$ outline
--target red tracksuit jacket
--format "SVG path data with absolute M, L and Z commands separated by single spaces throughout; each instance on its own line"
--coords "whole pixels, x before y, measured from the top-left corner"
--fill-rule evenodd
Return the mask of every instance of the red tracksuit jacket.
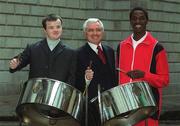
M 133 48 L 131 36 L 130 36 L 119 44 L 117 51 L 117 67 L 125 71 L 128 71 L 137 69 L 141 70 L 145 72 L 145 74 L 144 78 L 137 79 L 133 81 L 147 81 L 151 85 L 154 90 L 154 92 L 155 98 L 158 104 L 158 110 L 159 110 L 156 114 L 152 116 L 151 120 L 157 121 L 156 126 L 158 125 L 158 121 L 160 113 L 162 101 L 162 88 L 168 85 L 169 81 L 169 73 L 168 62 L 165 49 L 164 49 L 162 45 L 160 45 L 156 39 L 152 36 L 150 32 L 147 32 L 147 35 L 143 42 L 138 45 L 135 50 Z M 131 79 L 126 75 L 125 74 L 120 72 L 118 76 L 119 76 L 119 84 L 123 84 L 132 81 Z M 154 126 L 153 124 L 156 123 L 152 121 L 148 121 L 148 126 Z M 137 126 L 145 126 L 145 123 L 143 121 L 136 125 Z

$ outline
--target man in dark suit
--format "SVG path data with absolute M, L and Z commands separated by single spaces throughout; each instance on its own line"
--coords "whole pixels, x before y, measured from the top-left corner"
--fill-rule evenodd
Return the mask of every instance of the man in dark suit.
M 40 77 L 44 77 L 54 79 L 65 82 L 69 84 L 74 85 L 75 83 L 76 60 L 76 55 L 75 51 L 69 48 L 62 44 L 62 42 L 60 39 L 62 32 L 62 24 L 63 22 L 60 16 L 54 14 L 50 14 L 45 17 L 42 21 L 43 29 L 46 36 L 46 38 L 42 39 L 42 40 L 31 45 L 27 45 L 27 46 L 22 53 L 15 57 L 10 61 L 10 72 L 14 72 L 21 69 L 29 64 L 30 66 L 29 75 L 29 79 L 34 78 Z
M 88 18 L 84 23 L 83 28 L 84 34 L 87 40 L 87 43 L 78 49 L 77 54 L 77 62 L 76 83 L 76 88 L 77 88 L 83 92 L 84 92 L 87 83 L 88 87 L 88 100 L 90 101 L 92 98 L 97 97 L 98 93 L 98 83 L 101 87 L 101 91 L 104 91 L 109 89 L 117 85 L 116 80 L 115 63 L 114 50 L 108 46 L 102 44 L 102 41 L 104 32 L 104 28 L 103 24 L 99 19 L 95 18 Z M 91 126 L 98 126 L 100 125 L 100 121 L 97 108 L 92 104 L 89 104 L 88 111 L 88 125 Z

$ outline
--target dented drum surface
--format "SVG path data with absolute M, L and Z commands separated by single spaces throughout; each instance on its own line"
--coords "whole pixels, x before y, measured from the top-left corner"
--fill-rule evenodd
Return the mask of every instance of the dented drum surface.
M 91 102 L 94 104 L 98 104 L 97 107 L 99 107 L 101 118 L 101 120 L 103 124 L 103 126 L 121 126 L 119 125 L 126 126 L 130 126 L 135 124 L 147 118 L 153 114 L 157 111 L 156 103 L 151 89 L 148 83 L 143 81 L 141 82 L 134 82 L 121 85 L 118 86 L 108 90 L 101 93 L 100 97 L 92 99 Z
M 82 111 L 83 107 L 83 96 L 81 92 L 70 85 L 67 84 L 63 82 L 52 79 L 46 78 L 33 78 L 35 79 L 30 79 L 24 87 L 20 97 L 19 102 L 16 108 L 16 112 L 22 121 L 23 122 L 29 125 L 36 126 L 57 126 L 61 124 L 61 126 L 80 126 L 81 116 Z

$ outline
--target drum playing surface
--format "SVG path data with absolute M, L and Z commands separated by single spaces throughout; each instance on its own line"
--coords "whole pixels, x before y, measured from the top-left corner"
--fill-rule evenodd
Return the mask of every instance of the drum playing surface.
M 44 126 L 57 126 L 61 124 L 63 126 L 80 126 L 81 115 L 83 107 L 83 96 L 81 92 L 70 85 L 67 84 L 63 82 L 51 79 L 45 78 L 36 78 L 28 81 L 23 90 L 20 97 L 18 105 L 16 109 L 16 111 L 18 115 L 22 121 L 23 122 L 31 126 L 31 125 Z
M 157 111 L 156 103 L 151 89 L 147 82 L 133 82 L 131 83 L 123 84 L 103 92 L 101 94 L 98 98 L 91 100 L 94 103 L 99 105 L 97 105 L 99 108 L 101 117 L 101 121 L 103 125 L 104 126 L 121 126 L 119 125 L 126 126 L 130 126 L 135 124 L 142 120 L 146 119 Z

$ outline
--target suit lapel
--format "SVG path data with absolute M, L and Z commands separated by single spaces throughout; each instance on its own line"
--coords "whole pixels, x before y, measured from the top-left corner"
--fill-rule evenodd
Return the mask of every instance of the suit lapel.
M 88 43 L 86 43 L 85 48 L 87 49 L 85 49 L 87 53 L 88 56 L 90 52 L 90 54 L 91 57 L 96 57 L 97 59 L 98 56 L 94 50 L 90 47 Z
M 88 59 L 90 63 L 91 60 L 95 62 L 92 63 L 97 66 L 101 65 L 99 63 L 100 61 L 98 55 L 94 52 L 93 48 L 92 50 L 88 43 L 86 43 L 84 49 L 86 53 L 86 57 L 87 55 L 86 59 Z
M 40 43 L 42 48 L 47 55 L 48 55 L 50 50 L 48 46 L 47 41 L 46 39 L 45 39 L 40 42 L 42 43 Z
M 56 46 L 52 52 L 52 53 L 54 56 L 55 57 L 59 55 L 63 50 L 65 46 L 60 43 L 62 42 L 59 42 L 57 46 Z M 45 38 L 41 43 L 42 48 L 47 55 L 49 55 L 49 54 L 51 51 L 48 46 L 47 41 Z
M 93 48 L 92 50 L 88 43 L 86 43 L 85 46 L 85 50 L 88 54 L 91 53 L 91 55 L 96 54 L 93 50 Z
M 87 42 L 85 46 L 85 50 L 87 54 L 87 56 L 90 58 L 87 58 L 87 59 L 95 61 L 93 64 L 95 64 L 99 66 L 99 62 L 100 62 L 98 55 L 93 51 L 95 50 L 92 50 L 90 46 L 89 46 Z M 107 46 L 102 45 L 103 50 L 106 58 L 107 64 L 107 66 L 108 64 L 113 71 L 112 59 L 113 59 L 111 54 L 108 49 Z
M 112 70 L 113 68 L 112 63 L 113 65 L 112 60 L 110 53 L 109 51 L 108 53 L 108 48 L 106 46 L 102 45 L 103 50 L 106 57 L 107 64 L 109 65 Z
M 54 47 L 53 53 L 55 57 L 57 56 L 64 50 L 65 46 L 64 44 L 63 46 L 61 40 L 55 48 Z

